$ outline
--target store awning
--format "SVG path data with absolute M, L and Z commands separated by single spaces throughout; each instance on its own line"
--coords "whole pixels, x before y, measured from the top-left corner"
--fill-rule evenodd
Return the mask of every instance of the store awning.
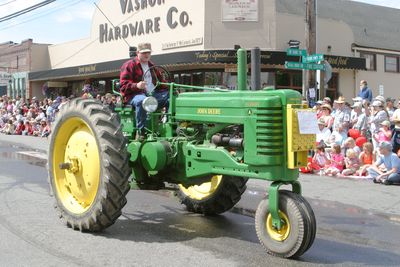
M 158 64 L 166 66 L 171 65 L 176 66 L 182 64 L 201 65 L 214 64 L 236 64 L 236 50 L 206 50 L 204 51 L 190 51 L 153 55 L 152 60 Z M 69 78 L 84 79 L 87 77 L 93 77 L 113 73 L 118 73 L 123 63 L 130 59 L 126 59 L 92 64 L 58 69 L 34 72 L 29 73 L 29 81 L 59 80 Z M 329 55 L 325 55 L 325 59 L 331 64 L 332 68 L 342 69 L 366 70 L 365 58 L 361 58 Z M 288 57 L 284 51 L 261 51 L 261 64 L 276 66 L 283 66 L 286 61 L 299 61 L 299 57 Z M 248 51 L 249 62 L 250 64 L 250 51 Z

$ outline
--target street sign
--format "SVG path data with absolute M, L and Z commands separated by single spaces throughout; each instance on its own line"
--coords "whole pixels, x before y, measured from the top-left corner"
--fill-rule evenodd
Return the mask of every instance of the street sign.
M 290 62 L 286 61 L 285 64 L 285 68 L 288 69 L 303 69 L 303 63 L 299 62 Z
M 324 71 L 325 69 L 325 65 L 321 64 L 313 63 L 308 63 L 294 62 L 290 62 L 286 61 L 285 64 L 285 68 L 288 69 L 298 69 L 315 70 L 320 70 Z
M 384 96 L 384 85 L 379 85 L 379 95 Z
M 312 54 L 314 55 L 304 56 L 302 58 L 302 62 L 305 63 L 312 63 L 322 61 L 324 61 L 324 55 L 322 54 Z
M 288 49 L 287 50 L 287 55 L 290 56 L 305 56 L 307 55 L 307 51 L 305 50 L 303 50 L 290 48 Z

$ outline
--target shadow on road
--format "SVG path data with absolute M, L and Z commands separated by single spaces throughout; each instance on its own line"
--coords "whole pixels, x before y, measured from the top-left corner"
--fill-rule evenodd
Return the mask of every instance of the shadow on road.
M 188 213 L 180 209 L 163 206 L 161 207 L 168 211 L 151 213 L 140 211 L 128 213 L 124 212 L 122 217 L 110 228 L 101 234 L 108 238 L 113 238 L 138 242 L 145 242 L 149 243 L 158 242 L 181 242 L 198 238 L 213 238 L 226 237 L 238 239 L 249 242 L 258 244 L 258 240 L 254 228 L 254 224 L 253 219 L 228 213 L 210 217 L 197 214 Z

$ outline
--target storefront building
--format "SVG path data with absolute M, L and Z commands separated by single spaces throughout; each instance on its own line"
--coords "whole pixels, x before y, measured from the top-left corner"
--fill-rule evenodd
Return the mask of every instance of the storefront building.
M 304 48 L 304 0 L 238 0 L 234 1 L 218 0 L 198 0 L 194 1 L 166 0 L 102 0 L 93 15 L 90 38 L 49 46 L 48 50 L 51 65 L 48 70 L 32 72 L 29 75 L 30 87 L 33 95 L 42 96 L 42 89 L 44 85 L 56 94 L 80 94 L 84 80 L 89 79 L 95 80 L 100 94 L 111 90 L 111 79 L 119 78 L 119 68 L 129 57 L 129 47 L 134 46 L 141 42 L 151 42 L 153 47 L 153 60 L 156 64 L 165 66 L 173 74 L 175 81 L 186 84 L 222 86 L 234 89 L 236 85 L 235 46 L 246 48 L 260 47 L 262 51 L 262 73 L 261 77 L 263 86 L 301 90 L 302 82 L 301 71 L 286 70 L 284 66 L 285 61 L 295 61 L 299 58 L 287 57 L 285 52 L 288 47 L 288 40 L 299 40 L 302 44 L 300 48 Z M 367 79 L 376 96 L 383 85 L 385 96 L 396 96 L 394 81 L 399 78 L 399 53 L 387 41 L 381 43 L 388 47 L 379 47 L 375 39 L 385 34 L 380 27 L 400 21 L 400 11 L 388 8 L 381 8 L 356 2 L 337 0 L 318 0 L 318 13 L 317 52 L 322 53 L 333 68 L 332 78 L 325 88 L 323 93 L 334 98 L 343 95 L 349 99 L 357 93 L 359 80 Z M 382 57 L 370 50 L 372 46 L 379 51 L 392 51 L 393 59 L 382 52 Z M 378 17 L 377 12 L 382 21 L 379 25 L 366 21 L 368 17 Z M 383 23 L 387 17 L 392 20 Z M 384 54 L 385 64 L 381 63 Z
M 29 90 L 28 75 L 29 72 L 42 70 L 50 67 L 49 57 L 47 48 L 48 44 L 41 44 L 33 43 L 32 39 L 27 39 L 18 44 L 19 43 L 8 42 L 0 44 L 0 74 L 1 78 L 0 87 L 0 95 L 4 95 L 6 94 L 14 98 L 18 96 L 30 98 Z

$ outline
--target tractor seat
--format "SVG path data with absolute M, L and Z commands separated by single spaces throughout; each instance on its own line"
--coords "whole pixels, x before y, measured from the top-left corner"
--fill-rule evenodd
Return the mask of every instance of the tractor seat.
M 120 91 L 121 87 L 120 80 L 118 79 L 116 79 L 112 81 L 112 90 L 114 94 L 119 95 L 122 99 L 122 95 Z M 134 107 L 132 105 L 124 103 L 116 105 L 118 106 L 115 107 L 119 109 L 130 110 L 134 110 Z

